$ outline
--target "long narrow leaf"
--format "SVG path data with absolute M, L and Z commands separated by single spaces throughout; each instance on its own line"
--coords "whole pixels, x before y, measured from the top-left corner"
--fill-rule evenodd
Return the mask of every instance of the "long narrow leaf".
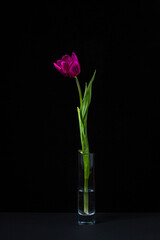
M 88 110 L 89 104 L 90 106 L 92 91 L 92 84 L 94 80 L 96 72 L 96 70 L 95 70 L 93 75 L 88 85 L 88 88 L 86 84 L 86 86 L 84 96 L 82 102 L 82 108 L 81 110 L 82 120 L 84 119 L 86 114 Z

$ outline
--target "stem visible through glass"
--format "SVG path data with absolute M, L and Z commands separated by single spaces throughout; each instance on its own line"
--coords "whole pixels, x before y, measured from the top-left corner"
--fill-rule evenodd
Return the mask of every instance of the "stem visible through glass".
M 85 179 L 84 177 L 84 213 L 89 214 L 89 204 L 87 203 L 89 203 L 88 188 L 88 179 Z

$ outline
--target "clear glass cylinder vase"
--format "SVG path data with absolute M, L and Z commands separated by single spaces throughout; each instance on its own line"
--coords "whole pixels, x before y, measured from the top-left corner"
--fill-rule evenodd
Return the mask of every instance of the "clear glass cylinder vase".
M 93 153 L 89 153 L 83 154 L 79 152 L 78 153 L 78 223 L 81 224 L 95 224 L 95 156 Z

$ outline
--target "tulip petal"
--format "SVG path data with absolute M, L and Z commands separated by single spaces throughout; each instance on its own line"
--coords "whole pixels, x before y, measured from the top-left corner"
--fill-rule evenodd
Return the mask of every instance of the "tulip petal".
M 60 66 L 61 66 L 61 64 L 62 60 L 57 60 L 57 65 Z
M 73 52 L 72 53 L 72 59 L 78 61 L 77 55 Z
M 69 55 L 65 55 L 62 57 L 62 61 L 71 61 L 71 57 Z
M 69 72 L 70 72 L 71 77 L 73 77 L 77 76 L 80 72 L 80 67 L 79 62 L 75 61 L 75 63 L 74 61 L 70 68 Z
M 58 63 L 53 63 L 57 70 L 60 71 L 61 71 L 61 67 L 56 64 Z
M 68 73 L 69 69 L 69 63 L 64 61 L 61 62 L 62 70 L 64 73 Z

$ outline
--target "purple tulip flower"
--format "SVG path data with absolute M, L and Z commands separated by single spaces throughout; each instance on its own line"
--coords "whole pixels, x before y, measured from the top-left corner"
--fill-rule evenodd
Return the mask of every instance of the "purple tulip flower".
M 64 55 L 61 60 L 57 60 L 57 62 L 55 63 L 53 63 L 57 70 L 63 75 L 71 78 L 75 78 L 78 74 L 79 76 L 80 71 L 81 71 L 79 62 L 77 57 L 75 53 L 73 52 L 72 51 L 72 55 L 71 57 L 68 55 Z

